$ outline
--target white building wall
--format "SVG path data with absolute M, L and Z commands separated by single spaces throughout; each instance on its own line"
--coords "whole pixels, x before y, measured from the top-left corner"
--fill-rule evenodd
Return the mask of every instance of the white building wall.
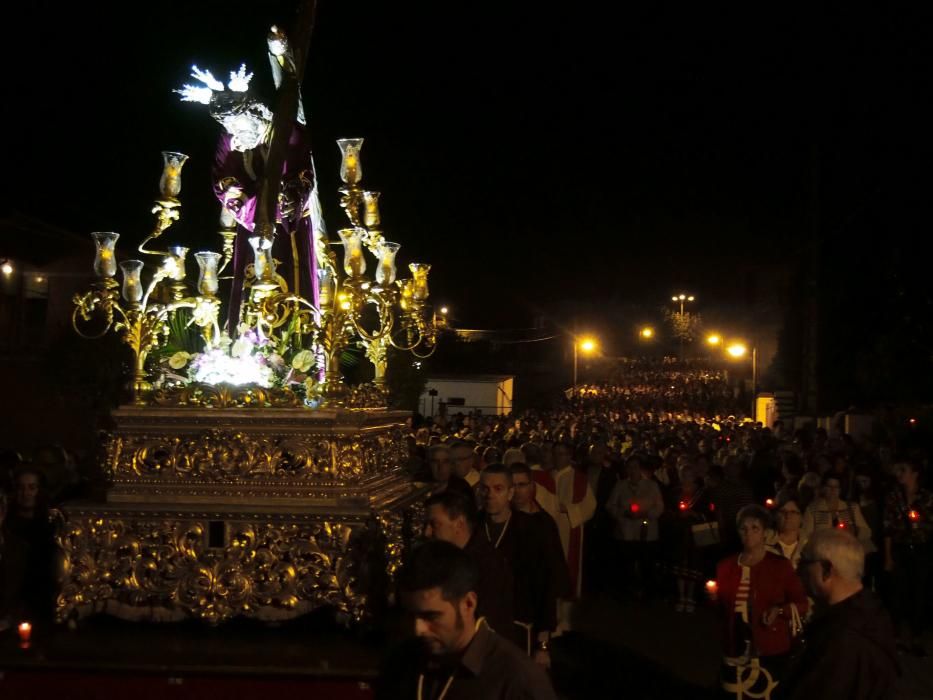
M 441 403 L 448 404 L 448 414 L 465 413 L 479 409 L 485 414 L 503 414 L 512 411 L 512 393 L 514 380 L 510 377 L 504 377 L 500 380 L 442 379 L 429 379 L 420 400 L 420 413 L 428 417 L 439 413 Z M 463 399 L 463 405 L 450 405 L 452 399 Z M 429 392 L 436 390 L 437 395 L 432 397 Z

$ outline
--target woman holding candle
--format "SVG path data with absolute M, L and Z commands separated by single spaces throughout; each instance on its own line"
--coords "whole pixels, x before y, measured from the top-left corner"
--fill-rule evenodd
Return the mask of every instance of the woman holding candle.
M 864 517 L 858 504 L 841 499 L 843 489 L 842 480 L 837 472 L 829 471 L 822 479 L 822 497 L 817 499 L 806 509 L 802 528 L 804 535 L 808 537 L 817 530 L 832 528 L 847 529 L 855 535 L 867 553 L 876 551 L 872 539 L 871 529 Z
M 743 507 L 736 519 L 743 550 L 720 561 L 715 581 L 707 583 L 707 590 L 718 604 L 723 624 L 724 660 L 722 687 L 734 699 L 752 694 L 758 698 L 769 698 L 777 684 L 791 648 L 793 628 L 798 627 L 800 617 L 808 610 L 808 601 L 801 583 L 788 559 L 766 550 L 765 534 L 770 525 L 770 514 L 758 504 Z
M 625 580 L 621 582 L 623 588 L 630 588 L 639 597 L 653 592 L 653 569 L 658 540 L 658 521 L 664 510 L 663 498 L 657 483 L 644 477 L 641 457 L 631 456 L 626 463 L 627 478 L 617 482 L 606 504 L 606 510 L 615 521 L 614 536 L 619 543 L 621 559 L 624 569 Z
M 675 611 L 692 613 L 695 608 L 695 592 L 696 582 L 703 579 L 704 562 L 708 560 L 711 567 L 714 558 L 704 556 L 704 548 L 698 545 L 694 538 L 693 526 L 705 524 L 710 514 L 709 499 L 704 488 L 691 467 L 687 466 L 682 469 L 679 476 L 680 486 L 674 493 L 674 505 L 676 509 L 672 516 L 672 569 L 677 585 L 678 601 L 675 607 Z
M 884 511 L 884 568 L 892 575 L 894 610 L 894 618 L 900 635 L 905 622 L 909 627 L 910 640 L 909 649 L 918 656 L 927 656 L 922 642 L 933 563 L 933 492 L 921 487 L 921 467 L 919 461 L 905 460 L 894 465 L 897 484 L 887 496 Z

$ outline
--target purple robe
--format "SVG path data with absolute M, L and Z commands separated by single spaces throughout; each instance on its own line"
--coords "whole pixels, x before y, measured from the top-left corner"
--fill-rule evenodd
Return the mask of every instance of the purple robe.
M 281 185 L 281 192 L 294 202 L 294 210 L 288 217 L 282 215 L 281 206 L 277 207 L 277 217 L 282 221 L 277 226 L 272 251 L 273 257 L 282 262 L 277 271 L 288 283 L 290 292 L 302 295 L 318 307 L 319 285 L 317 279 L 313 228 L 309 212 L 313 181 L 310 144 L 307 129 L 296 123 L 290 136 Z M 232 177 L 244 193 L 239 207 L 234 210 L 240 228 L 236 238 L 232 263 L 234 274 L 228 317 L 228 331 L 233 337 L 238 324 L 245 267 L 253 261 L 253 252 L 248 240 L 254 229 L 258 194 L 265 167 L 268 144 L 263 144 L 244 153 L 231 148 L 231 134 L 223 133 L 217 148 L 213 172 L 214 191 L 219 200 L 224 202 L 224 189 L 221 182 Z M 292 237 L 299 257 L 299 282 L 296 290 L 293 272 Z

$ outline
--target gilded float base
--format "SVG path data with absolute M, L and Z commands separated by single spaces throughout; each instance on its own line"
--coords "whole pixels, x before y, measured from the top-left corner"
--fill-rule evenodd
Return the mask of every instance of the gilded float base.
M 346 622 L 365 619 L 384 605 L 390 583 L 412 531 L 411 521 L 423 493 L 403 475 L 398 463 L 403 453 L 401 426 L 404 415 L 385 411 L 360 414 L 260 409 L 252 412 L 190 411 L 133 408 L 117 410 L 107 458 L 113 484 L 106 503 L 74 503 L 65 508 L 66 522 L 60 537 L 64 563 L 64 578 L 56 612 L 62 621 L 104 612 L 128 620 L 173 621 L 195 618 L 216 624 L 239 616 L 268 621 L 291 619 L 327 606 Z

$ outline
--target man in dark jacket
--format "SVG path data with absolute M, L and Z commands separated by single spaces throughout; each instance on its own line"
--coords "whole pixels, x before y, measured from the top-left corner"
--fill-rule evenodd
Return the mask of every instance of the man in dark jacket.
M 447 542 L 425 542 L 414 551 L 399 576 L 399 597 L 404 608 L 414 617 L 416 638 L 401 645 L 387 660 L 375 691 L 377 699 L 470 700 L 557 700 L 546 673 L 512 644 L 490 629 L 483 618 L 477 619 L 476 568 L 466 552 Z
M 534 517 L 529 514 L 511 509 L 514 490 L 510 469 L 501 464 L 491 464 L 482 472 L 479 490 L 484 505 L 480 515 L 480 532 L 510 566 L 515 584 L 514 602 L 517 627 L 525 630 L 526 636 L 524 646 L 530 654 L 534 645 L 534 658 L 538 664 L 550 666 L 549 641 L 557 623 L 557 598 L 559 587 L 554 579 L 555 573 L 549 563 L 554 558 L 548 554 L 548 547 L 543 530 Z
M 864 566 L 864 550 L 856 538 L 847 530 L 829 529 L 816 532 L 807 543 L 799 562 L 798 571 L 809 594 L 816 602 L 816 613 L 807 630 L 807 644 L 802 654 L 792 662 L 783 682 L 779 686 L 779 697 L 791 700 L 808 700 L 812 698 L 834 698 L 850 700 L 882 700 L 890 696 L 899 671 L 892 622 L 887 614 L 861 583 Z
M 431 496 L 425 503 L 426 520 L 424 534 L 429 539 L 446 541 L 456 545 L 468 555 L 477 568 L 478 576 L 476 591 L 478 598 L 477 617 L 485 617 L 490 627 L 503 637 L 514 642 L 521 641 L 514 627 L 514 583 L 511 569 L 506 561 L 488 541 L 483 531 L 477 529 L 477 514 L 474 502 L 470 498 L 454 490 L 449 489 Z

